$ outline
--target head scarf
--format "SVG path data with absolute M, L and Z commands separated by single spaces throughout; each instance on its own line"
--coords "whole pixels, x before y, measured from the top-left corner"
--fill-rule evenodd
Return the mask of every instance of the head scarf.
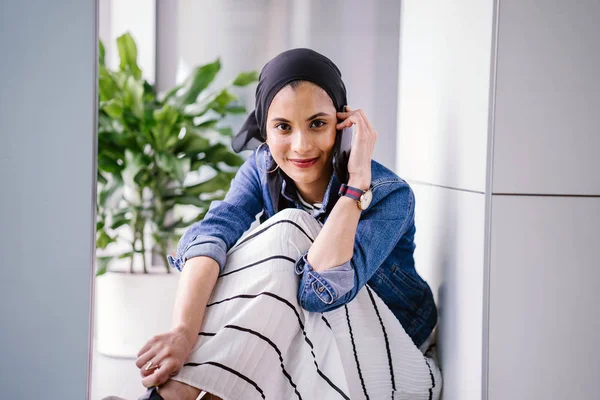
M 255 149 L 262 143 L 266 141 L 266 120 L 269 107 L 276 94 L 289 83 L 296 80 L 310 81 L 325 90 L 331 99 L 337 111 L 342 111 L 347 102 L 346 95 L 346 89 L 341 77 L 341 73 L 337 66 L 329 59 L 316 51 L 305 48 L 298 48 L 283 52 L 268 62 L 263 68 L 259 76 L 259 82 L 256 90 L 255 109 L 247 118 L 240 130 L 232 142 L 232 147 L 235 152 Z

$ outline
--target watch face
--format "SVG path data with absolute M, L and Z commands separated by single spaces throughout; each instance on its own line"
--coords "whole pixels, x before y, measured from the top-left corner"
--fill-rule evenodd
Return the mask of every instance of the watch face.
M 369 206 L 372 200 L 372 191 L 370 190 L 366 190 L 368 191 L 364 192 L 360 199 L 360 208 L 363 210 L 367 209 Z

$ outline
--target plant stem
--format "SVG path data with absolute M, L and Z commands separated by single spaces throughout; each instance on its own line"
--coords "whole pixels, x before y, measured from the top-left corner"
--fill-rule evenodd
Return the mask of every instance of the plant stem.
M 159 244 L 161 251 L 161 255 L 163 258 L 165 265 L 166 271 L 167 273 L 171 273 L 171 269 L 168 262 L 167 253 L 167 246 L 165 246 L 165 241 L 160 241 L 160 244 Z
M 143 230 L 144 224 L 145 226 L 145 220 L 143 225 L 142 223 L 142 229 L 141 236 L 140 241 L 141 239 L 141 252 L 143 263 L 143 268 L 144 274 L 147 274 L 148 272 L 146 262 L 146 261 L 145 240 Z
M 133 274 L 134 272 L 134 262 L 136 253 L 137 235 L 138 213 L 134 211 L 132 221 L 130 226 L 132 233 L 133 239 L 131 244 L 132 246 L 131 258 L 130 267 L 130 273 Z

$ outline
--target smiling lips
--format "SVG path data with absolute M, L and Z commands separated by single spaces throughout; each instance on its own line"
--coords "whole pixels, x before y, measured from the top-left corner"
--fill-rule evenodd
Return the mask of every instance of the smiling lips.
M 318 158 L 317 156 L 317 158 L 305 159 L 290 159 L 290 162 L 296 166 L 300 168 L 308 168 L 312 166 L 317 162 Z

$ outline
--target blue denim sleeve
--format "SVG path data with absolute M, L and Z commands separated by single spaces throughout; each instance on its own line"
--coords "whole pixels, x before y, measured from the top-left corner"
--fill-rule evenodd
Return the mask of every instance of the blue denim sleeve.
M 341 265 L 319 272 L 315 271 L 306 258 L 308 251 L 296 262 L 295 269 L 296 274 L 301 275 L 301 282 L 299 287 L 298 298 L 302 307 L 310 311 L 323 305 L 329 305 L 335 302 L 339 298 L 349 292 L 353 287 L 355 283 L 355 273 L 349 260 Z
M 373 201 L 370 208 L 362 214 L 357 227 L 352 259 L 342 265 L 320 272 L 315 272 L 306 259 L 306 254 L 297 261 L 295 269 L 297 274 L 301 275 L 298 291 L 298 300 L 302 308 L 312 312 L 326 312 L 338 308 L 351 301 L 368 281 L 387 258 L 405 233 L 414 225 L 414 195 L 411 188 L 404 182 L 394 182 L 383 183 L 373 187 Z M 379 191 L 377 198 L 375 190 Z M 328 219 L 325 224 L 329 223 Z
M 251 155 L 240 168 L 231 183 L 230 188 L 223 201 L 213 201 L 204 219 L 190 226 L 181 238 L 178 244 L 176 258 L 170 255 L 167 257 L 170 265 L 180 271 L 188 259 L 200 256 L 207 256 L 214 259 L 219 265 L 221 272 L 225 265 L 227 252 L 250 226 L 255 220 L 257 214 L 263 210 L 263 201 L 259 175 L 255 162 L 254 155 Z

